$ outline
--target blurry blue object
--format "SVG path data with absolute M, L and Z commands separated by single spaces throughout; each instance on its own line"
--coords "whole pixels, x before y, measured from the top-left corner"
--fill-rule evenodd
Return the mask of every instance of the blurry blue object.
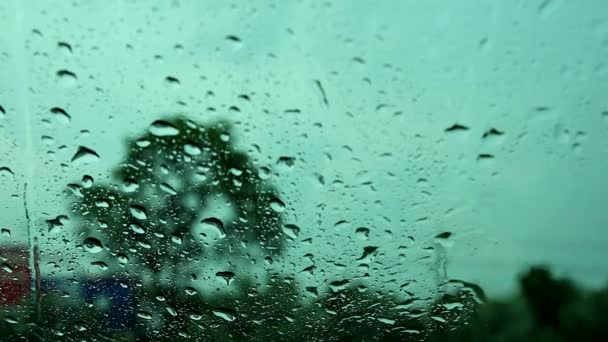
M 129 284 L 130 280 L 110 278 L 103 278 L 101 279 L 87 279 L 82 282 L 82 291 L 83 299 L 90 301 L 98 300 L 102 298 L 107 300 L 110 304 L 108 308 L 104 311 L 98 311 L 98 320 L 104 328 L 112 330 L 128 330 L 135 326 L 136 321 L 135 310 L 136 305 L 135 301 L 135 297 L 129 286 L 125 287 L 120 283 Z

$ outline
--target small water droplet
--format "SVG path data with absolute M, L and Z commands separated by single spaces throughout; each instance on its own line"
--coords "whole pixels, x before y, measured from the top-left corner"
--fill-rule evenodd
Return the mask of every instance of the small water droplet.
M 357 228 L 355 232 L 356 237 L 362 240 L 368 240 L 369 238 L 370 229 L 365 227 L 359 227 L 361 228 Z
M 171 241 L 176 244 L 181 245 L 182 243 L 182 237 L 178 235 L 172 235 L 171 237 Z
M 224 238 L 226 235 L 223 222 L 219 219 L 215 217 L 210 217 L 202 220 L 201 223 L 203 229 L 212 230 L 216 232 L 219 236 L 220 238 Z
M 101 261 L 94 261 L 96 262 L 91 262 L 91 265 L 94 266 L 95 266 L 102 270 L 107 270 L 109 268 L 107 264 L 105 262 Z
M 165 183 L 161 183 L 160 185 L 160 189 L 166 193 L 170 195 L 177 195 L 177 191 L 172 187 L 169 184 Z
M 284 211 L 285 209 L 285 205 L 281 200 L 277 198 L 273 198 L 270 202 L 270 206 L 272 210 L 279 213 Z
M 297 225 L 293 224 L 284 224 L 282 229 L 285 234 L 286 235 L 290 238 L 293 239 L 297 239 L 299 235 L 300 229 Z
M 0 167 L 0 176 L 10 176 L 14 175 L 14 172 L 8 167 Z
M 16 320 L 16 319 L 10 316 L 6 316 L 4 319 L 7 323 L 14 324 L 20 323 Z
M 123 264 L 127 264 L 129 261 L 129 259 L 127 255 L 123 254 L 119 254 L 118 253 L 117 258 L 119 262 L 119 263 Z
M 178 315 L 176 311 L 173 307 L 169 306 L 168 307 L 167 305 L 166 310 L 171 316 L 176 317 Z
M 94 183 L 94 178 L 88 175 L 84 175 L 81 181 L 81 185 L 85 188 L 90 188 Z
M 172 124 L 168 122 L 160 120 L 157 120 L 152 123 L 149 129 L 150 133 L 156 136 L 162 137 L 167 136 L 175 136 L 179 134 L 180 133 L 179 129 Z
M 285 169 L 292 169 L 295 164 L 295 157 L 283 156 L 282 156 L 278 158 L 276 163 L 280 168 Z
M 258 171 L 258 177 L 261 179 L 265 180 L 271 177 L 271 172 L 270 168 L 266 167 L 260 167 Z
M 50 109 L 50 113 L 53 114 L 54 118 L 56 118 L 56 120 L 62 124 L 67 125 L 71 122 L 71 116 L 63 109 L 59 107 L 54 107 Z
M 11 232 L 10 230 L 6 228 L 2 228 L 1 231 L 2 236 L 11 238 Z
M 186 143 L 184 146 L 184 152 L 189 155 L 192 156 L 200 155 L 201 153 L 201 148 L 196 145 L 192 143 Z
M 329 283 L 330 289 L 334 292 L 336 292 L 345 289 L 350 282 L 348 279 L 342 279 L 344 280 L 334 281 Z
M 83 241 L 83 246 L 86 252 L 93 253 L 93 254 L 101 252 L 103 250 L 103 246 L 100 240 L 97 239 L 92 237 L 88 237 Z
M 454 133 L 468 131 L 469 129 L 468 127 L 458 123 L 456 123 L 451 126 L 445 129 L 445 132 L 452 133 Z
M 213 314 L 216 316 L 221 318 L 227 321 L 231 322 L 236 320 L 237 314 L 235 310 L 224 308 L 217 308 L 213 310 Z
M 95 151 L 89 148 L 83 146 L 79 146 L 78 149 L 70 161 L 76 164 L 86 164 L 98 161 L 101 157 Z
M 168 76 L 166 77 L 165 78 L 165 82 L 169 88 L 170 88 L 174 90 L 178 89 L 180 87 L 181 83 L 179 79 L 173 76 Z
M 123 181 L 122 187 L 123 191 L 128 192 L 128 193 L 136 191 L 139 187 L 139 185 L 135 180 L 131 179 L 127 179 Z
M 153 316 L 149 313 L 145 311 L 139 311 L 137 314 L 137 316 L 143 319 L 150 320 L 152 317 Z
M 65 225 L 69 220 L 68 216 L 64 215 L 59 215 L 53 219 L 47 220 L 46 221 L 47 224 L 49 229 L 49 233 L 54 233 L 60 231 L 62 227 L 66 226 Z
M 192 287 L 186 287 L 185 290 L 186 294 L 192 296 L 197 294 L 198 292 L 197 290 Z
M 13 269 L 8 264 L 4 263 L 3 262 L 1 269 L 6 272 L 9 273 L 13 273 Z
M 61 86 L 67 87 L 71 87 L 77 84 L 78 79 L 75 73 L 65 69 L 62 69 L 58 71 L 57 70 L 56 74 L 58 81 Z
M 146 210 L 143 206 L 139 205 L 132 205 L 129 207 L 129 211 L 133 217 L 139 220 L 146 220 L 148 216 Z
M 63 51 L 67 54 L 71 54 L 72 52 L 72 48 L 70 44 L 66 42 L 61 41 L 57 43 L 58 48 Z
M 131 223 L 129 226 L 130 229 L 137 234 L 144 234 L 145 232 L 145 231 L 139 224 L 135 223 Z
M 224 272 L 217 272 L 215 276 L 225 281 L 226 285 L 230 285 L 234 279 L 235 277 L 235 273 L 227 271 L 222 271 Z

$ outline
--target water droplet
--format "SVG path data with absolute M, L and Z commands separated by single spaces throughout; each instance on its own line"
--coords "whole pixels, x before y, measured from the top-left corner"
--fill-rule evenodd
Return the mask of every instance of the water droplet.
M 182 237 L 178 235 L 172 235 L 171 237 L 171 241 L 176 244 L 181 245 L 182 243 Z
M 376 254 L 378 250 L 378 247 L 374 246 L 367 246 L 363 248 L 363 252 L 361 257 L 355 260 L 365 262 L 369 262 L 372 256 Z
M 339 229 L 347 227 L 350 223 L 349 221 L 345 220 L 340 220 L 340 221 L 335 222 L 333 227 L 336 229 Z
M 88 175 L 84 175 L 81 181 L 81 185 L 85 188 L 90 188 L 94 183 L 94 178 Z
M 189 155 L 192 156 L 200 155 L 201 153 L 201 149 L 196 145 L 192 143 L 186 143 L 184 146 L 184 152 Z
M 0 167 L 0 176 L 5 176 L 14 175 L 14 172 L 8 167 Z
M 78 164 L 87 164 L 89 163 L 98 161 L 101 157 L 93 150 L 83 146 L 79 146 L 77 151 L 74 155 L 71 160 L 71 162 Z
M 107 264 L 105 262 L 99 261 L 94 261 L 96 262 L 91 262 L 91 265 L 94 266 L 95 266 L 102 270 L 107 270 L 109 268 Z
M 297 225 L 291 224 L 284 224 L 282 229 L 285 235 L 292 239 L 297 239 L 298 235 L 299 235 L 300 229 Z
M 58 48 L 63 51 L 67 54 L 71 54 L 72 52 L 72 48 L 70 44 L 66 42 L 61 41 L 57 43 Z
M 169 306 L 168 307 L 167 305 L 166 310 L 171 316 L 176 317 L 178 315 L 176 311 L 173 307 Z
M 151 143 L 150 140 L 144 139 L 142 138 L 137 140 L 136 143 L 137 146 L 143 148 L 150 146 Z
M 202 220 L 201 223 L 203 229 L 209 230 L 209 229 L 214 231 L 218 234 L 220 238 L 224 238 L 226 235 L 223 222 L 219 219 L 215 217 L 210 217 Z
M 49 229 L 49 233 L 54 233 L 60 231 L 61 229 L 69 220 L 68 216 L 64 215 L 59 215 L 53 219 L 47 220 L 46 221 L 47 224 Z
M 258 171 L 258 177 L 261 179 L 265 180 L 271 177 L 271 172 L 270 168 L 266 167 L 260 167 Z
M 62 124 L 67 125 L 69 124 L 71 120 L 71 116 L 63 109 L 59 107 L 54 107 L 50 109 L 51 114 L 57 119 L 56 120 Z
M 9 273 L 13 273 L 13 269 L 8 265 L 9 264 L 3 263 L 1 269 L 6 272 Z
M 128 192 L 128 193 L 136 191 L 139 187 L 139 185 L 135 180 L 129 179 L 127 179 L 123 181 L 122 187 L 123 191 Z
M 370 229 L 365 227 L 360 227 L 355 230 L 355 233 L 356 237 L 362 240 L 368 240 L 369 238 Z
M 2 228 L 1 231 L 2 236 L 11 238 L 11 232 L 10 230 L 6 228 Z
M 123 264 L 127 264 L 129 261 L 128 256 L 124 254 L 118 254 L 117 257 L 119 263 Z
M 14 324 L 20 323 L 16 320 L 16 319 L 10 316 L 6 316 L 4 319 L 7 323 Z
M 179 134 L 180 133 L 179 129 L 172 124 L 165 121 L 159 120 L 157 120 L 152 123 L 149 129 L 150 133 L 156 136 L 162 137 L 167 136 L 175 136 Z
M 229 142 L 230 140 L 230 134 L 225 132 L 224 132 L 220 134 L 220 140 L 223 142 Z
M 129 211 L 133 217 L 139 220 L 146 220 L 148 216 L 146 210 L 143 206 L 139 205 L 132 205 L 129 207 Z
M 213 314 L 216 316 L 221 318 L 227 321 L 231 322 L 236 320 L 237 314 L 235 310 L 224 308 L 217 308 L 213 310 Z
M 180 87 L 181 83 L 179 79 L 173 76 L 168 76 L 166 77 L 165 78 L 165 82 L 169 88 L 170 88 L 174 90 L 178 89 Z
M 75 73 L 65 69 L 63 69 L 56 72 L 56 75 L 58 79 L 59 84 L 62 86 L 67 87 L 71 87 L 77 84 L 78 79 Z
M 145 311 L 139 311 L 137 314 L 137 316 L 143 319 L 150 320 L 152 317 L 153 316 L 149 313 Z
M 88 237 L 83 241 L 83 246 L 86 252 L 93 253 L 93 254 L 101 252 L 103 250 L 103 246 L 100 240 L 97 239 L 92 237 Z
M 383 323 L 390 325 L 393 325 L 397 322 L 393 319 L 378 317 L 377 320 Z
M 495 137 L 500 136 L 504 134 L 504 132 L 494 128 L 491 128 L 483 133 L 482 138 L 483 139 Z
M 295 164 L 295 157 L 294 157 L 283 156 L 279 157 L 276 163 L 280 168 L 285 169 L 292 169 Z
M 165 183 L 161 183 L 160 185 L 160 189 L 166 193 L 170 195 L 177 195 L 177 191 L 172 187 L 169 184 Z
M 190 313 L 189 314 L 189 318 L 192 320 L 197 321 L 202 319 L 203 315 L 201 313 L 197 312 L 192 312 Z
M 215 276 L 225 281 L 226 285 L 230 285 L 234 279 L 235 277 L 235 273 L 227 271 L 222 271 L 224 272 L 217 272 Z
M 270 202 L 270 206 L 272 210 L 279 213 L 284 211 L 285 209 L 285 205 L 281 200 L 277 198 L 273 198 Z
M 466 126 L 462 125 L 458 123 L 456 123 L 451 126 L 445 129 L 445 132 L 451 133 L 462 132 L 469 130 L 470 129 Z
M 192 287 L 186 287 L 185 290 L 186 294 L 192 296 L 197 294 L 198 292 L 197 290 Z
M 346 289 L 346 288 L 350 282 L 348 279 L 342 279 L 344 280 L 334 281 L 329 283 L 330 289 L 334 292 L 340 291 L 341 290 Z
M 129 226 L 130 229 L 137 234 L 144 234 L 145 232 L 145 231 L 139 224 L 135 223 L 131 223 Z

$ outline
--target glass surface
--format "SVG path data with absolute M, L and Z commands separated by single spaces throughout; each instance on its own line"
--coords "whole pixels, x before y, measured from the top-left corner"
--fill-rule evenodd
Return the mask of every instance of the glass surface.
M 0 340 L 57 341 L 229 341 L 428 340 L 464 324 L 487 298 L 505 298 L 519 292 L 518 276 L 532 265 L 544 265 L 585 289 L 596 289 L 607 282 L 608 239 L 605 200 L 608 190 L 608 103 L 608 1 L 474 1 L 198 1 L 37 1 L 3 0 L 0 9 Z M 521 291 L 535 287 L 523 281 Z

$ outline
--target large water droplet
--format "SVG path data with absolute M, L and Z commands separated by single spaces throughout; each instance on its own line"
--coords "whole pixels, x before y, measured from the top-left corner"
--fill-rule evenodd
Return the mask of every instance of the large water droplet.
M 223 222 L 219 219 L 215 217 L 208 217 L 210 218 L 206 218 L 201 221 L 202 228 L 206 230 L 212 230 L 216 232 L 219 236 L 220 238 L 224 238 L 226 235 Z
M 76 164 L 86 164 L 98 161 L 101 157 L 93 150 L 83 146 L 79 146 L 78 149 L 70 161 Z
M 273 198 L 270 202 L 270 206 L 273 211 L 278 212 L 283 212 L 285 209 L 285 205 L 281 200 L 277 198 Z
M 134 218 L 141 220 L 146 220 L 147 218 L 147 214 L 146 210 L 143 206 L 139 205 L 132 205 L 129 207 L 129 211 Z
M 3 176 L 14 175 L 14 172 L 8 167 L 0 167 L 0 176 Z
M 50 109 L 51 115 L 52 113 L 55 119 L 62 124 L 66 125 L 69 124 L 71 120 L 71 116 L 63 109 L 59 107 L 54 107 Z
M 296 239 L 298 237 L 300 230 L 301 229 L 297 226 L 293 224 L 285 224 L 282 229 L 285 234 L 286 235 L 292 239 Z
M 173 187 L 166 183 L 161 183 L 159 187 L 160 187 L 161 190 L 170 195 L 176 195 L 177 193 L 177 192 Z
M 84 250 L 90 253 L 98 253 L 102 251 L 103 250 L 103 246 L 100 240 L 97 239 L 92 237 L 87 237 L 83 243 Z
M 201 154 L 201 148 L 196 145 L 192 143 L 186 143 L 184 146 L 184 150 L 186 154 L 193 156 L 195 156 Z
M 71 87 L 76 85 L 78 79 L 75 73 L 65 69 L 63 69 L 58 71 L 57 70 L 56 74 L 58 81 L 61 86 L 67 87 Z
M 236 320 L 237 314 L 235 310 L 224 308 L 217 308 L 213 310 L 213 314 L 216 316 L 221 318 L 227 321 L 231 322 Z
M 162 137 L 167 136 L 175 136 L 179 134 L 180 133 L 179 129 L 172 124 L 168 122 L 160 120 L 157 120 L 152 123 L 149 129 L 150 133 L 156 136 Z
M 221 279 L 226 282 L 226 285 L 230 285 L 232 281 L 233 281 L 235 277 L 235 273 L 227 271 L 223 271 L 225 272 L 217 272 L 215 276 Z

